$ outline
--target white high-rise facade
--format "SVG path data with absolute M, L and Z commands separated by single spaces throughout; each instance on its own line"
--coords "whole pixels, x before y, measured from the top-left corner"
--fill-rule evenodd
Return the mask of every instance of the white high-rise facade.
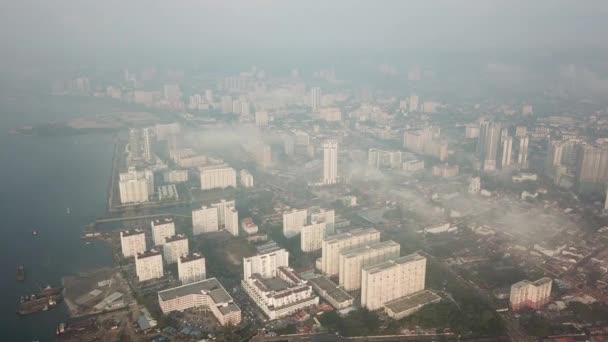
M 230 208 L 234 208 L 235 206 L 235 202 L 234 200 L 228 201 L 222 199 L 219 203 L 215 203 L 211 205 L 212 207 L 217 208 L 218 223 L 221 228 L 225 228 L 226 224 L 226 213 Z
M 143 155 L 144 159 L 148 162 L 150 162 L 154 161 L 153 138 L 154 127 L 147 127 L 142 130 L 143 150 Z
M 205 258 L 201 254 L 197 253 L 193 253 L 188 255 L 178 258 L 178 275 L 179 279 L 183 285 L 200 281 L 206 279 L 206 271 Z
M 310 97 L 311 106 L 312 110 L 316 112 L 320 109 L 322 103 L 321 100 L 321 88 L 319 87 L 315 87 L 311 88 L 311 95 L 310 93 L 311 99 Z
M 120 173 L 119 178 L 119 182 L 120 202 L 123 204 L 148 202 L 150 197 L 154 194 L 154 179 L 153 174 L 150 170 L 138 171 L 134 168 L 129 168 L 128 173 Z
M 163 253 L 164 261 L 168 264 L 172 264 L 177 262 L 180 257 L 185 256 L 189 253 L 188 237 L 181 235 L 176 235 L 171 237 L 167 237 L 163 246 Z
M 121 247 L 122 253 L 125 258 L 134 256 L 145 251 L 146 249 L 146 245 L 145 234 L 142 230 L 137 229 L 129 231 L 124 231 L 120 232 Z
M 338 144 L 336 140 L 326 140 L 323 145 L 323 184 L 336 184 L 338 175 Z
M 426 264 L 426 258 L 415 253 L 410 255 L 387 261 L 377 264 L 364 267 L 361 273 L 361 306 L 371 310 L 379 309 L 387 302 L 414 293 L 424 290 L 425 286 Z
M 301 228 L 301 250 L 304 252 L 311 252 L 316 251 L 321 249 L 323 240 L 325 238 L 326 232 L 327 223 L 322 222 L 308 224 Z
M 400 253 L 400 244 L 390 240 L 388 241 L 370 243 L 358 248 L 342 250 L 339 254 L 339 283 L 347 291 L 355 290 L 361 288 L 361 273 L 363 268 L 367 266 L 379 263 L 392 259 L 398 258 Z
M 151 220 L 151 225 L 152 237 L 154 246 L 159 246 L 164 244 L 167 237 L 175 236 L 175 224 L 173 218 L 169 217 L 162 217 L 164 218 L 159 218 Z
M 199 168 L 200 175 L 201 189 L 206 190 L 217 188 L 236 187 L 236 171 L 232 168 L 225 164 L 218 165 L 203 167 Z
M 508 136 L 503 138 L 502 142 L 501 161 L 501 168 L 503 168 L 507 167 L 511 164 L 512 154 L 512 148 L 513 138 Z
M 249 188 L 254 186 L 254 180 L 252 175 L 248 170 L 244 169 L 243 168 L 240 172 L 240 185 L 246 188 Z
M 192 212 L 193 235 L 197 235 L 210 232 L 218 231 L 219 227 L 217 208 L 213 207 L 208 207 L 204 206 L 200 209 L 194 210 Z
M 277 269 L 282 266 L 289 267 L 289 253 L 284 249 L 277 246 L 276 243 L 269 243 L 269 244 L 258 247 L 258 251 L 257 255 L 243 259 L 244 275 L 244 279 L 247 280 L 255 273 L 260 274 L 261 277 L 265 278 L 269 278 L 277 276 Z
M 305 209 L 300 210 L 296 209 L 283 213 L 283 235 L 288 238 L 290 238 L 299 234 L 300 234 L 301 228 L 306 225 L 307 219 L 307 210 Z
M 343 250 L 349 248 L 353 248 L 362 246 L 368 243 L 376 242 L 380 241 L 380 232 L 373 228 L 359 228 L 347 232 L 326 237 L 322 243 L 322 251 L 321 268 L 322 272 L 328 275 L 339 275 L 339 253 Z
M 164 273 L 163 264 L 163 259 L 161 253 L 158 251 L 153 249 L 151 250 L 137 254 L 135 259 L 136 273 L 137 277 L 140 282 L 163 277 Z
M 528 136 L 524 136 L 519 139 L 518 159 L 518 163 L 520 167 L 527 167 L 528 159 L 528 150 L 529 138 Z
M 224 214 L 224 218 L 225 222 L 224 229 L 232 235 L 234 236 L 238 236 L 239 234 L 239 221 L 238 214 L 237 210 L 233 207 L 228 207 L 227 209 L 226 207 Z

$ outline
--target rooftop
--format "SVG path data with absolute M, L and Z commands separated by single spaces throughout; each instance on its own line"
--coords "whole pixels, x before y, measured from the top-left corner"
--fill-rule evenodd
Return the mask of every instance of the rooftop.
M 183 240 L 187 240 L 187 237 L 181 234 L 178 234 L 170 237 L 166 237 L 165 239 L 165 242 L 168 243 Z
M 388 302 L 384 304 L 385 307 L 395 313 L 398 313 L 406 311 L 432 303 L 440 300 L 441 298 L 436 294 L 428 290 L 424 290 L 393 300 Z
M 124 237 L 137 235 L 144 234 L 144 231 L 140 229 L 133 229 L 135 230 L 131 230 L 121 231 L 121 236 L 123 236 Z
M 174 222 L 173 218 L 170 216 L 163 216 L 165 217 L 156 218 L 152 220 L 152 223 L 155 225 L 165 224 Z
M 208 279 L 172 288 L 158 292 L 159 297 L 164 301 L 170 300 L 193 294 L 208 294 L 213 300 L 217 304 L 232 302 L 232 297 L 229 295 L 216 278 Z
M 376 233 L 380 234 L 379 233 L 375 228 L 357 228 L 346 232 L 329 236 L 324 239 L 325 242 L 332 243 L 350 238 L 354 236 L 359 236 Z
M 400 244 L 391 240 L 386 241 L 370 243 L 360 247 L 357 247 L 343 251 L 340 254 L 346 258 L 350 258 L 359 256 L 370 252 L 374 250 L 380 250 L 385 248 L 392 247 L 400 246 Z
M 161 255 L 161 252 L 154 249 L 150 249 L 152 250 L 145 251 L 137 254 L 137 258 L 140 259 L 154 256 L 159 255 Z
M 329 279 L 325 276 L 322 276 L 308 280 L 316 287 L 325 292 L 329 297 L 333 298 L 336 302 L 340 303 L 352 300 L 354 298 L 349 295 L 346 291 L 339 287 Z
M 181 262 L 184 263 L 196 260 L 203 259 L 204 259 L 204 256 L 198 253 L 193 253 L 185 256 L 181 256 L 180 259 Z
M 368 266 L 363 268 L 363 272 L 364 270 L 370 274 L 372 274 L 400 265 L 410 263 L 416 261 L 422 260 L 426 260 L 426 258 L 416 253 L 408 255 L 377 264 Z

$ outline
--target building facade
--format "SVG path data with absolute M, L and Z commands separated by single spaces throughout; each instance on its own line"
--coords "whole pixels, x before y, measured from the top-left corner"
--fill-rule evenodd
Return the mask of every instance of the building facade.
M 384 304 L 393 300 L 424 290 L 425 286 L 426 262 L 425 258 L 416 253 L 381 263 L 364 267 L 361 274 L 361 306 L 371 310 L 376 310 L 382 308 Z
M 368 243 L 380 241 L 380 232 L 373 228 L 361 229 L 355 229 L 348 232 L 329 236 L 323 240 L 322 245 L 321 271 L 328 275 L 339 275 L 339 254 L 343 249 L 359 247 Z
M 205 258 L 201 254 L 197 253 L 193 253 L 188 255 L 179 257 L 177 262 L 178 264 L 178 275 L 179 279 L 183 285 L 191 283 L 200 281 L 206 279 L 206 269 Z
M 301 228 L 306 225 L 307 219 L 307 209 L 294 209 L 287 212 L 283 213 L 283 235 L 288 238 L 290 238 L 297 235 L 301 233 Z
M 121 247 L 122 253 L 124 258 L 136 256 L 139 253 L 146 251 L 146 242 L 145 235 L 144 231 L 139 229 L 128 231 L 124 231 L 120 232 Z
M 180 257 L 185 256 L 189 253 L 189 249 L 188 238 L 185 236 L 181 234 L 165 238 L 165 242 L 163 246 L 163 255 L 165 263 L 170 264 L 177 263 Z
M 201 189 L 206 190 L 218 188 L 236 187 L 236 171 L 232 168 L 225 164 L 221 165 L 217 165 L 204 167 L 199 168 L 200 175 Z
M 152 250 L 137 254 L 135 259 L 136 273 L 137 277 L 140 282 L 163 277 L 164 273 L 163 263 L 163 259 L 160 251 L 152 249 Z
M 361 277 L 362 269 L 367 266 L 398 258 L 400 253 L 400 244 L 390 240 L 388 241 L 370 243 L 363 246 L 352 249 L 348 249 L 344 250 L 339 253 L 339 283 L 347 291 L 355 290 L 361 288 Z
M 323 184 L 336 184 L 338 176 L 338 144 L 336 140 L 326 140 L 323 145 Z
M 551 297 L 552 281 L 550 278 L 545 277 L 532 282 L 525 280 L 512 285 L 510 293 L 510 307 L 514 312 L 527 307 L 534 309 L 538 309 L 550 302 Z
M 173 218 L 169 217 L 162 217 L 151 220 L 151 224 L 152 238 L 154 246 L 159 246 L 164 244 L 167 237 L 175 236 L 175 224 Z

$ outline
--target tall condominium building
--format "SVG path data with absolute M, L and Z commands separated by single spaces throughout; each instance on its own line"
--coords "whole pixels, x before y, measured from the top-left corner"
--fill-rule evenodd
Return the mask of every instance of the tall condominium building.
M 468 192 L 472 194 L 478 194 L 481 190 L 481 182 L 480 177 L 472 177 L 469 184 Z
M 389 241 L 369 243 L 363 246 L 350 249 L 342 250 L 339 254 L 339 283 L 345 290 L 349 291 L 361 288 L 361 272 L 364 267 L 386 261 L 392 259 L 398 258 L 400 253 L 400 244 L 390 240 Z
M 142 150 L 141 143 L 141 130 L 137 128 L 130 128 L 129 131 L 129 138 L 128 151 L 130 155 L 131 158 L 138 158 L 141 154 Z
M 189 249 L 188 238 L 183 235 L 179 234 L 177 235 L 165 238 L 165 242 L 163 246 L 163 253 L 164 261 L 168 264 L 177 263 L 180 257 L 185 256 L 189 253 Z
M 238 214 L 237 210 L 233 207 L 228 207 L 230 208 L 226 208 L 224 213 L 225 221 L 224 229 L 232 235 L 234 236 L 238 236 L 239 234 L 239 221 Z
M 315 222 L 310 224 L 306 225 L 301 228 L 301 250 L 304 252 L 312 252 L 318 250 L 322 248 L 322 242 L 326 235 L 326 230 L 327 224 L 324 222 Z
M 225 164 L 218 165 L 203 167 L 199 168 L 201 185 L 201 189 L 206 190 L 210 189 L 219 188 L 236 187 L 236 171 L 232 168 Z
M 349 248 L 353 248 L 362 246 L 368 243 L 380 241 L 380 232 L 373 228 L 359 228 L 347 232 L 326 237 L 322 243 L 322 248 L 321 271 L 328 275 L 335 275 L 339 274 L 339 253 L 343 250 Z
M 327 108 L 322 108 L 320 111 L 320 115 L 319 115 L 322 120 L 329 122 L 336 122 L 341 121 L 342 115 L 340 108 L 336 107 L 325 107 Z
M 235 304 L 233 299 L 216 278 L 211 278 L 157 292 L 159 305 L 164 315 L 174 311 L 182 311 L 193 308 L 200 308 L 210 311 L 223 327 L 230 325 L 235 326 L 239 325 L 241 321 L 241 309 Z
M 154 134 L 153 136 L 154 128 L 152 127 L 147 127 L 142 130 L 143 154 L 144 159 L 148 162 L 153 162 L 154 160 Z
M 136 274 L 140 282 L 163 277 L 164 273 L 163 264 L 163 259 L 160 251 L 152 249 L 142 253 L 137 254 L 135 258 Z
M 496 170 L 497 156 L 499 141 L 501 134 L 501 127 L 499 123 L 485 121 L 480 124 L 480 132 L 477 145 L 477 152 L 482 165 L 482 169 L 485 171 L 491 171 Z
M 255 150 L 255 153 L 256 161 L 259 167 L 263 168 L 267 168 L 271 166 L 272 162 L 272 151 L 270 145 L 266 144 L 258 144 Z
M 254 180 L 252 175 L 248 170 L 244 169 L 243 168 L 240 172 L 240 184 L 242 187 L 249 188 L 254 186 Z
M 381 263 L 364 267 L 361 274 L 361 306 L 371 310 L 380 309 L 385 303 L 404 296 L 424 290 L 425 286 L 426 262 L 425 258 L 416 253 Z
M 219 222 L 218 211 L 216 207 L 208 207 L 204 206 L 200 209 L 192 210 L 193 235 L 198 235 L 203 233 L 214 232 L 219 230 Z
M 178 266 L 178 277 L 182 284 L 187 284 L 200 281 L 206 279 L 206 269 L 205 258 L 201 254 L 197 253 L 193 253 L 188 255 L 179 257 L 177 262 Z
M 288 265 L 289 254 L 285 249 L 278 247 L 276 243 L 270 241 L 269 243 L 262 245 L 257 248 L 257 255 L 250 257 L 243 258 L 244 275 L 244 279 L 248 279 L 252 277 L 253 274 L 259 274 L 265 278 L 275 277 L 277 272 L 278 267 L 283 266 L 287 267 Z
M 576 174 L 579 185 L 587 183 L 592 184 L 600 183 L 604 184 L 608 183 L 608 146 L 602 146 L 582 145 L 578 147 L 577 156 L 577 165 Z
M 119 182 L 120 200 L 122 204 L 139 203 L 148 202 L 150 197 L 154 194 L 154 179 L 153 174 L 150 170 L 138 171 L 134 168 L 130 167 L 127 173 L 120 173 L 119 178 Z
M 419 96 L 417 95 L 410 95 L 408 98 L 408 108 L 409 112 L 417 112 L 419 109 Z
M 508 167 L 511 163 L 512 156 L 512 152 L 513 138 L 509 136 L 507 136 L 502 139 L 501 157 L 501 168 L 503 168 Z
M 552 286 L 552 279 L 545 277 L 532 282 L 525 280 L 512 285 L 509 298 L 511 307 L 513 311 L 517 311 L 523 308 L 528 307 L 535 309 L 539 309 L 550 301 L 551 290 Z
M 468 124 L 466 125 L 465 126 L 465 138 L 469 139 L 473 139 L 478 138 L 480 133 L 480 129 L 479 124 Z
M 175 225 L 174 221 L 172 217 L 163 217 L 161 218 L 156 218 L 151 221 L 151 225 L 152 237 L 154 246 L 158 246 L 164 244 L 167 237 L 175 236 Z
M 306 225 L 307 219 L 307 210 L 305 209 L 300 210 L 294 209 L 287 212 L 283 213 L 283 235 L 288 238 L 290 238 L 299 234 L 300 234 L 301 228 Z
M 221 111 L 224 113 L 231 113 L 233 108 L 233 104 L 232 97 L 230 96 L 223 96 L 221 99 Z
M 129 231 L 130 230 L 120 232 L 121 247 L 122 253 L 125 258 L 135 256 L 139 253 L 145 252 L 146 248 L 146 243 L 144 230 L 136 229 Z
M 255 114 L 255 122 L 258 127 L 261 127 L 268 126 L 269 120 L 269 116 L 267 111 L 256 111 Z
M 528 164 L 528 150 L 529 138 L 528 136 L 524 136 L 519 138 L 518 159 L 518 166 L 526 168 Z
M 312 110 L 316 112 L 320 110 L 321 104 L 321 88 L 319 87 L 314 87 L 312 88 L 311 89 L 311 95 L 310 93 L 311 99 L 310 97 L 311 106 Z
M 212 204 L 211 206 L 218 209 L 217 210 L 218 221 L 220 228 L 225 228 L 226 224 L 226 214 L 229 209 L 235 207 L 235 201 L 233 200 L 227 201 L 223 199 L 220 202 Z
M 441 161 L 445 161 L 448 156 L 448 145 L 446 141 L 430 140 L 424 145 L 423 150 L 424 154 L 435 158 Z
M 368 149 L 368 165 L 373 168 L 380 169 L 384 168 L 399 169 L 402 167 L 402 155 L 401 151 L 388 151 L 372 148 Z
M 338 175 L 338 144 L 336 140 L 326 140 L 323 145 L 323 184 L 336 184 Z
M 326 235 L 333 235 L 335 232 L 335 210 L 322 209 L 317 207 L 318 208 L 311 208 L 308 210 L 309 216 L 309 222 L 314 223 L 314 222 L 319 223 L 321 222 L 326 223 Z
M 413 152 L 420 153 L 424 153 L 424 147 L 428 142 L 432 140 L 433 136 L 433 133 L 431 129 L 424 129 L 420 130 L 412 130 L 404 132 L 404 147 L 409 150 Z

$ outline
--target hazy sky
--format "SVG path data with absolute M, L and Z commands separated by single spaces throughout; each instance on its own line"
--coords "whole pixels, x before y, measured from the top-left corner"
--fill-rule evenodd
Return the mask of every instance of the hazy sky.
M 172 55 L 213 56 L 271 52 L 275 54 L 284 51 L 315 55 L 340 51 L 360 51 L 381 54 L 385 51 L 420 50 L 441 48 L 455 49 L 534 48 L 560 47 L 583 49 L 603 46 L 608 32 L 608 1 L 599 0 L 571 1 L 514 0 L 506 1 L 476 0 L 446 1 L 432 0 L 408 1 L 307 0 L 295 1 L 248 0 L 240 1 L 218 0 L 96 0 L 0 0 L 0 41 L 3 60 L 44 60 L 50 57 L 93 61 L 97 58 L 166 58 Z

